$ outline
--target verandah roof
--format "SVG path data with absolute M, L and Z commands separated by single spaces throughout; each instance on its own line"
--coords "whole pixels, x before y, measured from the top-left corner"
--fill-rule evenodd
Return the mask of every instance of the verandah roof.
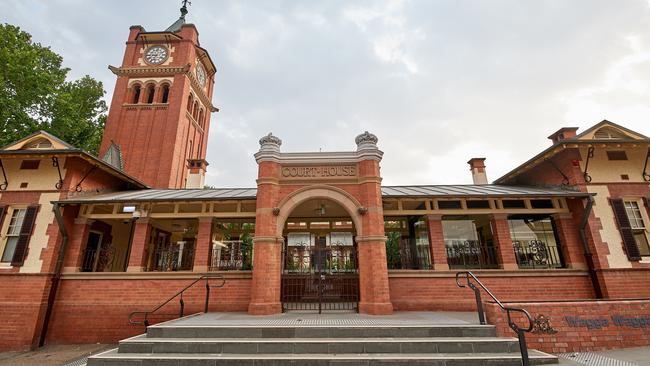
M 585 197 L 591 194 L 567 189 L 558 189 L 531 187 L 496 185 L 415 185 L 411 186 L 381 186 L 382 197 L 387 198 L 429 197 L 434 198 L 471 197 Z M 200 201 L 256 199 L 257 188 L 214 188 L 212 189 L 150 189 L 116 192 L 91 196 L 76 197 L 60 201 L 62 203 L 85 203 L 89 204 L 111 202 L 143 202 Z

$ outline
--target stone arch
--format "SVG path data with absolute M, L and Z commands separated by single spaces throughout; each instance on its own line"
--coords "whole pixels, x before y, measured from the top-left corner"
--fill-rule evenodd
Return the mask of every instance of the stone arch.
M 283 198 L 278 205 L 280 211 L 277 217 L 277 225 L 276 232 L 278 237 L 282 236 L 285 223 L 295 208 L 306 201 L 314 199 L 325 199 L 330 200 L 338 204 L 348 212 L 355 226 L 356 236 L 363 236 L 363 231 L 362 218 L 359 210 L 362 206 L 356 198 L 342 189 L 333 186 L 325 185 L 311 185 L 297 190 Z

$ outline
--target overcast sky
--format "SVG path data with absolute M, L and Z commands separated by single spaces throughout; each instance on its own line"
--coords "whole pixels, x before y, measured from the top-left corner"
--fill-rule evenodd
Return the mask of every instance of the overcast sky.
M 206 183 L 218 187 L 255 186 L 256 166 L 252 154 L 258 150 L 258 139 L 271 131 L 283 140 L 282 151 L 329 151 L 354 150 L 354 137 L 365 130 L 375 133 L 385 154 L 382 164 L 383 184 L 455 184 L 472 183 L 467 160 L 472 157 L 485 157 L 489 180 L 496 179 L 551 144 L 545 137 L 564 125 L 586 128 L 606 118 L 650 136 L 650 0 L 460 1 L 348 1 L 261 1 L 194 0 L 186 19 L 199 29 L 201 45 L 209 51 L 218 68 L 213 103 L 222 110 L 212 115 L 208 153 L 209 168 Z M 163 30 L 178 18 L 180 1 L 164 0 L 111 1 L 69 0 L 0 0 L 0 21 L 17 25 L 62 56 L 74 79 L 87 74 L 103 82 L 110 102 L 116 77 L 106 67 L 121 64 L 129 26 L 139 24 L 149 31 Z

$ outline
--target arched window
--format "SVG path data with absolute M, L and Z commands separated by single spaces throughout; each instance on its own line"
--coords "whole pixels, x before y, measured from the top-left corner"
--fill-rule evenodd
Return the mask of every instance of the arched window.
M 191 93 L 188 97 L 187 107 L 187 111 L 191 113 L 192 112 L 193 100 L 192 94 Z
M 202 108 L 199 113 L 199 117 L 197 123 L 198 121 L 199 125 L 203 128 L 203 119 L 204 113 Z
M 155 90 L 155 88 L 153 84 L 151 84 L 147 86 L 147 103 L 150 104 L 154 102 Z
M 198 101 L 195 101 L 194 104 L 192 115 L 195 120 L 197 120 L 199 106 Z
M 139 101 L 141 92 L 141 86 L 138 84 L 137 84 L 133 86 L 132 103 L 136 105 Z
M 162 94 L 161 99 L 161 103 L 168 103 L 170 88 L 171 87 L 167 84 L 164 84 L 161 89 Z

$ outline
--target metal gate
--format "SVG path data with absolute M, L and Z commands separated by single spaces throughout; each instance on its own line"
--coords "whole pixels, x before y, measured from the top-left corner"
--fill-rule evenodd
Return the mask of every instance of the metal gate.
M 359 293 L 358 262 L 356 253 L 356 246 L 326 246 L 324 238 L 316 238 L 315 245 L 308 245 L 300 247 L 290 247 L 285 241 L 283 255 L 283 267 L 281 297 L 283 311 L 311 311 L 321 313 L 325 311 L 358 311 Z

